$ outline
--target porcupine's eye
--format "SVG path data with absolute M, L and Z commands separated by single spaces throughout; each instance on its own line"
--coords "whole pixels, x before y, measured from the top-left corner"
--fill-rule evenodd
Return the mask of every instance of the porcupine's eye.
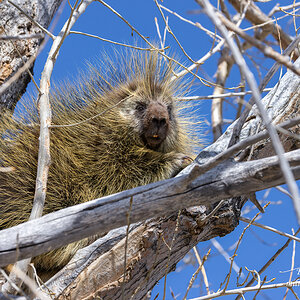
M 172 116 L 173 112 L 173 109 L 171 105 L 168 105 L 167 110 L 168 110 L 169 118 L 172 119 L 173 115 Z
M 143 103 L 138 103 L 136 106 L 136 111 L 138 111 L 140 113 L 144 112 L 146 108 L 146 105 Z

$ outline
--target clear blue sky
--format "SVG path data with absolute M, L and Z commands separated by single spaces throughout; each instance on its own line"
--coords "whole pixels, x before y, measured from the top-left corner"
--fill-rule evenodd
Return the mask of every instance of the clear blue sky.
M 103 52 L 110 52 L 112 48 L 116 47 L 122 51 L 121 47 L 112 45 L 92 38 L 78 35 L 71 35 L 66 40 L 61 50 L 55 66 L 52 78 L 54 82 L 72 78 L 76 78 L 76 74 L 85 69 L 86 63 L 100 57 Z M 131 44 L 137 43 L 143 45 L 140 39 L 126 24 L 100 3 L 93 3 L 79 20 L 73 29 L 116 41 Z M 246 266 L 250 269 L 259 269 L 277 250 L 287 239 L 263 230 L 253 227 L 247 232 L 235 262 L 241 267 Z M 154 19 L 156 16 L 162 33 L 164 27 L 164 23 L 154 2 L 149 0 L 112 0 L 108 3 L 121 14 L 141 33 L 152 41 L 158 41 Z M 180 20 L 165 12 L 169 17 L 169 24 L 183 46 L 194 60 L 201 58 L 212 46 L 212 39 L 197 28 Z M 273 203 L 267 211 L 259 221 L 264 224 L 269 225 L 286 232 L 291 233 L 291 228 L 297 229 L 297 225 L 290 199 L 282 193 L 272 189 L 267 199 Z M 216 291 L 228 272 L 229 265 L 209 241 L 198 245 L 199 252 L 202 256 L 212 247 L 212 252 L 206 266 L 210 288 Z M 170 289 L 182 299 L 190 279 L 197 266 L 180 262 L 176 272 L 168 274 L 167 291 L 167 299 L 172 299 Z M 203 14 L 198 14 L 199 7 L 194 1 L 164 0 L 162 4 L 194 22 L 198 22 L 214 31 L 213 26 Z M 288 281 L 289 273 L 279 273 L 290 269 L 292 248 L 290 246 L 266 273 L 268 281 L 275 276 L 278 282 Z M 206 62 L 199 70 L 199 75 L 213 82 L 219 53 Z M 236 242 L 245 225 L 241 222 L 234 232 L 222 238 L 216 238 L 226 251 Z M 210 100 L 205 100 L 197 104 L 196 119 L 210 121 Z M 191 64 L 179 49 L 171 36 L 167 35 L 166 44 L 171 47 L 171 51 L 187 66 Z M 39 79 L 49 48 L 49 43 L 37 60 L 34 70 L 36 79 Z M 210 95 L 213 89 L 204 87 L 201 83 L 196 80 L 190 95 Z M 205 292 L 200 274 L 189 294 L 190 297 L 196 297 Z M 238 86 L 240 77 L 238 70 L 235 66 L 226 86 Z M 282 299 L 285 289 L 280 289 L 267 293 L 269 298 L 260 296 L 256 299 Z M 69 8 L 67 3 L 55 29 L 55 33 L 61 28 L 69 13 Z M 159 283 L 153 290 L 152 299 L 159 293 L 158 299 L 162 299 L 163 281 Z M 234 110 L 231 103 L 225 106 L 225 118 L 234 118 Z M 261 63 L 261 73 L 265 73 L 270 64 L 260 56 L 257 61 Z M 212 142 L 212 137 L 208 126 L 203 128 L 202 133 L 207 133 L 204 143 L 208 144 Z M 263 10 L 268 11 L 273 4 L 268 3 L 260 5 Z M 295 267 L 300 267 L 300 262 L 296 252 Z M 258 198 L 262 199 L 266 192 L 258 192 Z M 254 210 L 246 216 L 253 216 L 258 210 Z M 236 274 L 234 272 L 232 276 L 234 287 Z M 254 50 L 249 51 L 256 57 L 258 53 Z M 28 90 L 32 91 L 35 87 L 31 84 Z M 244 208 L 253 207 L 249 202 Z M 269 86 L 273 85 L 276 80 L 277 76 Z M 230 256 L 234 250 L 228 250 Z M 287 22 L 284 28 L 289 28 Z M 296 271 L 293 278 L 298 276 Z M 225 299 L 234 299 L 232 296 Z M 292 299 L 290 294 L 287 299 Z M 300 292 L 299 288 L 294 290 Z

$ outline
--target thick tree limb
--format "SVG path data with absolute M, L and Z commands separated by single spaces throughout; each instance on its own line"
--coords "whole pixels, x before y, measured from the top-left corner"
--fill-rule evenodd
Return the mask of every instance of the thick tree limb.
M 275 156 L 259 160 L 239 163 L 231 162 L 226 162 L 198 177 L 193 182 L 189 182 L 187 174 L 182 176 L 140 187 L 102 198 L 86 203 L 64 209 L 47 215 L 39 219 L 30 221 L 21 225 L 4 230 L 0 234 L 0 265 L 4 266 L 15 261 L 16 257 L 20 259 L 30 257 L 33 252 L 37 255 L 59 247 L 65 244 L 99 233 L 103 233 L 127 224 L 126 214 L 129 210 L 129 199 L 133 197 L 132 210 L 129 217 L 134 222 L 142 221 L 152 217 L 167 215 L 174 213 L 180 209 L 197 205 L 210 205 L 223 199 L 240 196 L 285 183 Z M 296 178 L 300 179 L 300 150 L 296 150 L 285 155 L 291 165 Z M 107 218 L 110 212 L 111 218 Z

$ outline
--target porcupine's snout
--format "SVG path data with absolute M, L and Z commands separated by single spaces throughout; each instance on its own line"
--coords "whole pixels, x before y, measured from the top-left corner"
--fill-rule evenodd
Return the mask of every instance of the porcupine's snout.
M 155 149 L 159 147 L 161 143 L 165 140 L 168 134 L 170 118 L 167 106 L 163 103 L 155 101 L 150 103 L 145 113 L 143 125 L 143 137 L 145 141 L 147 146 L 152 149 Z

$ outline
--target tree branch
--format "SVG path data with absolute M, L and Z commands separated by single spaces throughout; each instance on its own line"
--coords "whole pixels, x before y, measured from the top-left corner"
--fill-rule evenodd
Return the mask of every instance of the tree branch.
M 129 199 L 133 198 L 131 217 L 131 222 L 139 222 L 149 218 L 172 214 L 180 209 L 197 205 L 211 205 L 220 200 L 243 195 L 285 183 L 280 169 L 276 156 L 249 162 L 236 163 L 232 162 L 226 162 L 209 171 L 192 182 L 188 182 L 189 176 L 185 175 L 140 187 L 71 207 L 46 215 L 39 219 L 30 221 L 20 225 L 1 231 L 0 236 L 0 265 L 4 266 L 15 261 L 16 257 L 20 259 L 27 258 L 34 253 L 38 255 L 77 240 L 99 233 L 103 233 L 127 224 L 126 214 L 129 209 Z M 300 149 L 285 154 L 285 158 L 290 162 L 294 176 L 300 180 Z M 111 217 L 106 218 L 110 211 Z

